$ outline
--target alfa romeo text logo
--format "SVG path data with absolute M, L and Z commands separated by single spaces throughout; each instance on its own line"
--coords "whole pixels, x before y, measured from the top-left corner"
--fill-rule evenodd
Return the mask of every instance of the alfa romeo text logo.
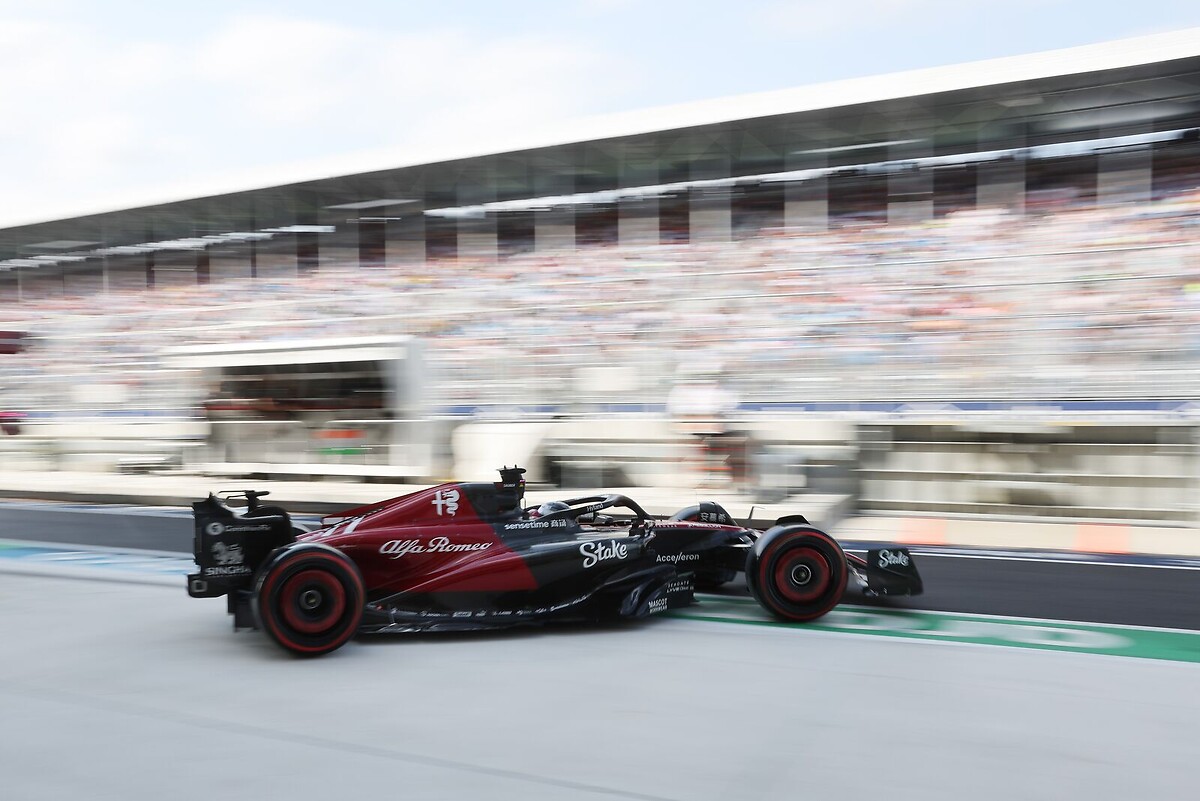
M 459 553 L 485 550 L 491 547 L 493 543 L 488 542 L 472 543 L 454 543 L 444 536 L 431 538 L 426 544 L 416 539 L 388 541 L 381 546 L 379 552 L 396 559 L 409 554 L 438 553 Z

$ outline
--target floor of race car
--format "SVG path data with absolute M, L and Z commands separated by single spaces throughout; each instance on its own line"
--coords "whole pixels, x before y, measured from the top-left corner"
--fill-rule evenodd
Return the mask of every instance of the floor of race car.
M 325 659 L 291 659 L 259 633 L 232 633 L 222 600 L 193 601 L 179 587 L 0 573 L 0 777 L 0 797 L 30 801 L 78 797 L 96 801 L 235 798 L 317 799 L 391 797 L 430 799 L 795 799 L 854 795 L 889 799 L 1184 798 L 1193 790 L 1200 665 L 1186 662 L 857 635 L 830 631 L 677 618 L 604 628 L 560 627 L 501 633 L 363 638 Z

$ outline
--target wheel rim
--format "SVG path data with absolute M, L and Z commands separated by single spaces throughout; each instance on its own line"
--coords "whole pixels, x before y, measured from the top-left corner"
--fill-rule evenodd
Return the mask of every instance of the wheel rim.
M 283 619 L 287 626 L 297 632 L 311 635 L 325 632 L 338 625 L 346 608 L 346 589 L 336 577 L 324 570 L 309 569 L 301 571 L 288 578 L 280 589 L 278 602 Z
M 773 585 L 782 598 L 793 603 L 805 603 L 818 598 L 829 589 L 832 579 L 832 570 L 827 557 L 819 551 L 810 547 L 800 547 L 792 549 L 781 555 L 775 565 L 773 573 Z

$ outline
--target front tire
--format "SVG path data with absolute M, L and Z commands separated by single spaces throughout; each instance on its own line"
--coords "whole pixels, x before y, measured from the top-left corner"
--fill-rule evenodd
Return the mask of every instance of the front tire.
M 365 602 L 364 582 L 356 565 L 340 551 L 320 544 L 304 543 L 289 546 L 272 558 L 260 573 L 255 593 L 258 617 L 262 627 L 284 649 L 301 656 L 319 656 L 340 648 L 355 634 L 361 621 Z
M 769 532 L 747 558 L 746 579 L 752 594 L 763 607 L 776 616 L 788 620 L 801 622 L 814 620 L 826 614 L 840 602 L 847 585 L 849 570 L 845 555 L 838 543 L 822 532 L 812 529 L 784 530 L 773 534 Z

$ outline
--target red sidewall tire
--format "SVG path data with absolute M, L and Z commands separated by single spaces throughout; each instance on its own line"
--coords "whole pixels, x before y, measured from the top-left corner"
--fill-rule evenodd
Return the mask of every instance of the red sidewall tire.
M 294 573 L 285 580 L 279 588 L 280 605 L 284 620 L 290 628 L 303 634 L 318 634 L 327 631 L 338 624 L 346 608 L 346 588 L 331 571 L 317 568 L 308 568 Z M 312 603 L 311 608 L 306 608 L 304 603 L 286 603 L 290 598 Z
M 365 603 L 365 586 L 356 565 L 340 551 L 324 546 L 307 544 L 289 548 L 269 562 L 260 574 L 255 597 L 258 617 L 263 629 L 284 649 L 301 656 L 317 656 L 336 650 L 350 640 L 358 630 Z
M 777 617 L 798 622 L 814 620 L 826 614 L 842 600 L 849 577 L 849 568 L 843 551 L 836 541 L 822 532 L 811 528 L 779 532 L 769 538 L 761 549 L 757 548 L 747 557 L 746 579 L 751 592 L 762 606 Z

